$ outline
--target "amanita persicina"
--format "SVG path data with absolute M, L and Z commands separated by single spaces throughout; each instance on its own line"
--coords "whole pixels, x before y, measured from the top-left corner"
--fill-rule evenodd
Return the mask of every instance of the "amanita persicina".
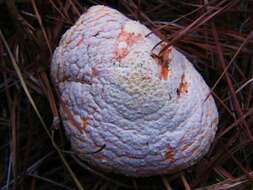
M 87 161 L 92 165 L 105 171 L 120 173 L 133 176 L 146 176 L 176 172 L 192 165 L 206 154 L 214 138 L 218 122 L 218 115 L 215 103 L 208 87 L 200 75 L 183 55 L 173 47 L 168 48 L 163 54 L 168 64 L 161 63 L 158 58 L 151 55 L 153 50 L 158 54 L 164 45 L 163 44 L 152 50 L 161 40 L 143 25 L 126 17 L 116 10 L 105 6 L 93 6 L 79 18 L 77 22 L 63 35 L 59 45 L 55 50 L 51 66 L 51 73 L 52 79 L 59 95 L 60 112 L 62 117 L 65 130 L 70 139 L 72 147 L 79 157 Z

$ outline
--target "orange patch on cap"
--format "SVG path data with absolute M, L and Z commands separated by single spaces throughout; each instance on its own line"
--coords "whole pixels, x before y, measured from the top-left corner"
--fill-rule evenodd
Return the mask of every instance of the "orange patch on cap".
M 61 103 L 63 110 L 65 118 L 77 129 L 81 132 L 84 132 L 82 131 L 86 128 L 80 126 L 80 125 L 74 118 L 74 117 L 67 107 L 65 102 L 61 100 Z
M 164 50 L 163 51 L 160 55 L 155 58 L 157 59 L 155 59 L 157 63 L 160 67 L 160 77 L 159 75 L 160 80 L 167 80 L 169 76 L 170 73 L 169 64 L 171 60 L 171 55 L 172 47 L 169 47 Z M 165 45 L 167 44 L 163 43 L 162 42 L 161 47 L 165 47 Z
M 92 67 L 91 70 L 92 75 L 95 76 L 99 73 L 98 72 L 96 68 Z
M 188 91 L 189 85 L 187 81 L 185 81 L 185 77 L 184 73 L 181 77 L 181 81 L 177 90 L 177 93 L 179 97 L 182 93 L 188 93 Z
M 188 83 L 186 82 L 182 82 L 180 85 L 179 89 L 181 93 L 187 93 L 188 91 Z
M 211 116 L 212 114 L 212 109 L 209 109 L 207 113 L 207 116 Z
M 139 42 L 142 38 L 141 34 L 137 34 L 131 33 L 124 31 L 124 28 L 122 28 L 121 31 L 117 40 L 116 47 L 115 55 L 116 59 L 121 59 L 128 55 L 129 51 L 128 50 L 135 44 Z M 126 47 L 119 47 L 120 42 L 121 43 L 125 43 L 126 45 Z
M 165 154 L 165 156 L 166 160 L 171 161 L 175 161 L 174 155 L 175 156 L 174 152 L 171 146 L 169 144 L 169 146 Z
M 167 80 L 170 73 L 170 70 L 167 65 L 161 65 L 160 70 L 160 78 L 159 76 L 160 80 Z
M 128 54 L 128 49 L 126 48 L 118 48 L 116 52 L 115 51 L 115 55 L 116 59 L 121 59 L 127 56 Z
M 87 117 L 83 117 L 82 119 L 81 117 L 83 127 L 84 129 L 88 127 L 88 118 Z
M 166 63 L 171 61 L 171 55 L 172 47 L 169 47 L 164 50 L 162 50 L 162 53 L 158 56 L 160 56 L 162 60 L 162 64 L 166 64 Z M 162 48 L 164 46 L 165 48 L 165 45 L 162 44 Z
M 136 35 L 132 33 L 128 33 L 123 31 L 120 35 L 119 40 L 120 41 L 126 42 L 129 47 L 133 46 L 135 44 L 141 39 L 141 35 L 140 34 Z

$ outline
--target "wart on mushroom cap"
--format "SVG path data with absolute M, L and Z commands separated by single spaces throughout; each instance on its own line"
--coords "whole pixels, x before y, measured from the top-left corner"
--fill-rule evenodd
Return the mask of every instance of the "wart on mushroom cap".
M 207 152 L 214 138 L 218 122 L 218 113 L 212 96 L 207 97 L 209 93 L 209 89 L 199 74 L 185 57 L 172 46 L 164 51 L 162 61 L 168 64 L 162 63 L 152 55 L 153 47 L 161 41 L 155 34 L 147 35 L 151 31 L 143 25 L 126 17 L 116 10 L 105 6 L 93 6 L 79 18 L 75 25 L 70 28 L 63 36 L 59 45 L 55 50 L 51 66 L 51 73 L 52 79 L 59 93 L 60 112 L 63 117 L 64 126 L 69 137 L 73 148 L 80 157 L 96 167 L 107 171 L 134 176 L 147 176 L 159 174 L 176 172 L 194 164 Z M 102 149 L 94 154 L 84 154 L 93 151 Z M 160 51 L 165 44 L 161 44 L 158 48 Z

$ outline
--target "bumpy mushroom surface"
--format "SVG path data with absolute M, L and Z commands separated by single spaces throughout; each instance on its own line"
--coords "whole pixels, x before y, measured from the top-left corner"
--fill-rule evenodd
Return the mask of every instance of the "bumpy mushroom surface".
M 73 149 L 82 159 L 87 161 L 92 165 L 105 171 L 120 173 L 133 176 L 147 176 L 166 173 L 172 173 L 192 165 L 207 152 L 214 138 L 218 122 L 218 114 L 213 97 L 209 95 L 209 89 L 200 75 L 183 55 L 173 47 L 168 48 L 163 55 L 168 63 L 163 64 L 151 54 L 154 45 L 162 41 L 143 25 L 126 17 L 116 10 L 105 6 L 93 6 L 79 18 L 77 22 L 63 35 L 59 45 L 55 50 L 51 66 L 51 76 L 59 96 L 60 111 L 66 132 L 70 139 Z M 161 49 L 163 44 L 156 48 L 157 54 Z M 98 151 L 92 154 L 86 153 Z

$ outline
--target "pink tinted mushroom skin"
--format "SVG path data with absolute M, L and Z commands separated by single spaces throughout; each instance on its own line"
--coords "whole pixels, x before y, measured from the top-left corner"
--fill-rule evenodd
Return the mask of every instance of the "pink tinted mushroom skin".
M 153 34 L 147 36 L 151 31 L 139 22 L 131 20 L 112 8 L 98 5 L 90 8 L 78 20 L 63 36 L 54 53 L 51 66 L 51 76 L 59 96 L 60 111 L 66 133 L 70 139 L 73 150 L 83 159 L 95 167 L 107 171 L 132 176 L 148 176 L 176 172 L 194 164 L 206 154 L 215 136 L 218 122 L 218 112 L 213 97 L 209 94 L 210 90 L 200 75 L 186 58 L 172 46 L 166 50 L 167 64 L 162 66 L 157 59 L 152 56 L 152 49 L 161 40 Z M 94 154 L 85 154 L 89 152 L 93 152 L 102 149 Z M 158 54 L 162 46 L 155 49 Z

